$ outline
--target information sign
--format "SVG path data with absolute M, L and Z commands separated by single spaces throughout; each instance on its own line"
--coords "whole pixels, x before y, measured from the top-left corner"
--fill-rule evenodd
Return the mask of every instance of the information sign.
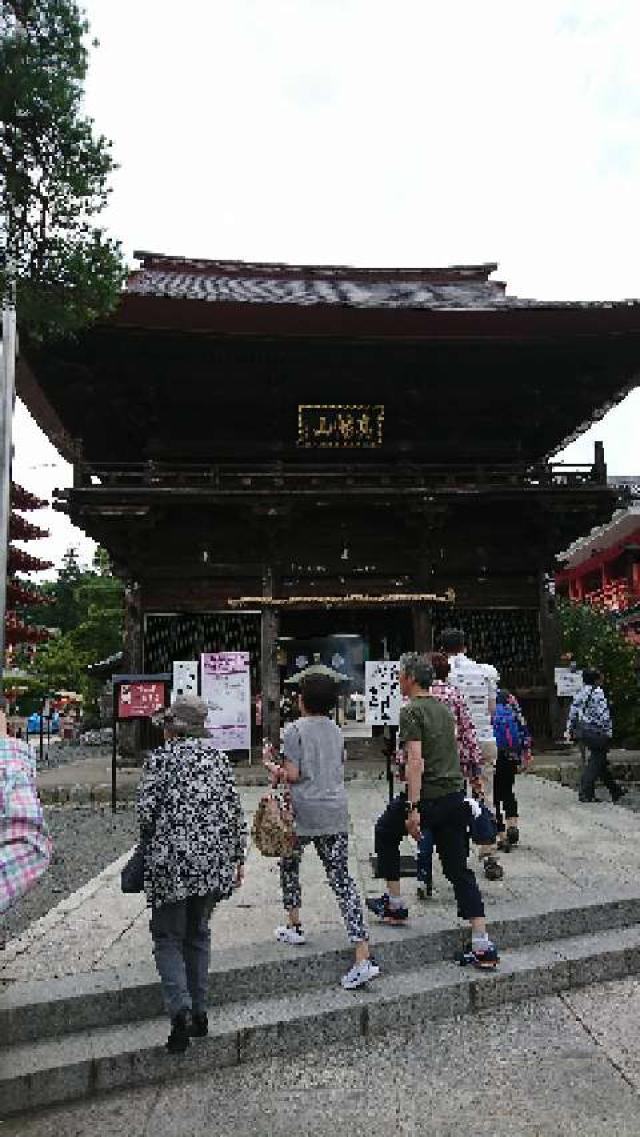
M 201 656 L 201 696 L 208 705 L 209 711 L 206 726 L 212 745 L 222 750 L 250 750 L 251 739 L 250 657 L 248 652 L 221 652 L 217 653 L 206 653 Z

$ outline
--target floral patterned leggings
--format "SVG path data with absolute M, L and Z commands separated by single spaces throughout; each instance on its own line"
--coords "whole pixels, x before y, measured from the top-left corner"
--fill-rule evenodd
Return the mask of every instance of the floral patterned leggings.
M 280 877 L 285 910 L 301 908 L 300 865 L 304 847 L 313 844 L 325 870 L 328 882 L 337 899 L 342 917 L 346 926 L 349 938 L 352 943 L 367 941 L 369 937 L 365 922 L 362 903 L 355 883 L 348 873 L 348 835 L 343 833 L 318 836 L 298 836 L 296 853 L 280 860 Z

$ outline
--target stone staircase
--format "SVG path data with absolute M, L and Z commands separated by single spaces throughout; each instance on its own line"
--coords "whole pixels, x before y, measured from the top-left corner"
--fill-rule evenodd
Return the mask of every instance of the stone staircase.
M 374 953 L 383 975 L 364 991 L 343 992 L 338 980 L 351 961 L 341 934 L 319 934 L 313 944 L 294 949 L 270 942 L 214 953 L 210 978 L 210 1036 L 193 1042 L 185 1056 L 171 1057 L 163 1049 L 168 1030 L 155 971 L 146 964 L 43 982 L 13 983 L 0 993 L 0 1118 L 89 1097 L 108 1091 L 161 1082 L 273 1056 L 314 1049 L 342 1040 L 420 1024 L 640 973 L 640 895 L 629 889 L 579 903 L 574 895 L 517 908 L 512 904 L 492 909 L 492 930 L 503 956 L 496 972 L 478 973 L 454 963 L 465 933 L 458 926 L 435 914 L 416 918 L 408 929 L 376 928 Z

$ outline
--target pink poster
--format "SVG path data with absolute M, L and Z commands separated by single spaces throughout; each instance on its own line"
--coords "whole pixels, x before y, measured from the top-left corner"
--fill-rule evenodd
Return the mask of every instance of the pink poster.
M 207 703 L 209 710 L 206 726 L 213 745 L 221 750 L 250 750 L 251 742 L 250 663 L 249 652 L 220 652 L 216 653 L 206 653 L 201 656 L 201 696 Z

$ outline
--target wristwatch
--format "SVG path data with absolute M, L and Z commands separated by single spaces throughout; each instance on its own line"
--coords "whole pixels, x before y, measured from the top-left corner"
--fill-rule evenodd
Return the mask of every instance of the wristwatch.
M 412 802 L 407 801 L 407 812 L 410 813 L 414 811 L 419 811 L 420 807 L 420 801 Z

